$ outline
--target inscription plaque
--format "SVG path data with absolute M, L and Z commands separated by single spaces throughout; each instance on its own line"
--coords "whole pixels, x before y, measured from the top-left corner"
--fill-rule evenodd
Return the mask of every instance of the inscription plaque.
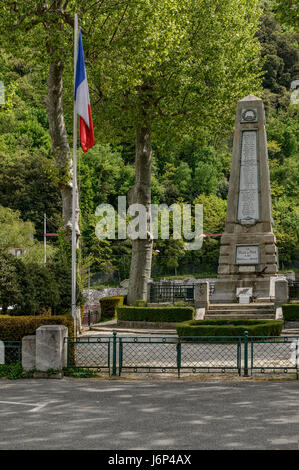
M 244 245 L 240 246 L 236 246 L 236 264 L 238 265 L 242 265 L 257 264 L 259 263 L 259 246 L 255 245 Z
M 259 195 L 258 172 L 257 149 L 257 132 L 253 130 L 254 131 L 244 131 L 242 134 L 241 153 L 240 172 L 239 200 L 238 201 L 238 213 L 237 217 L 241 224 L 250 224 L 255 223 L 255 221 L 259 219 Z

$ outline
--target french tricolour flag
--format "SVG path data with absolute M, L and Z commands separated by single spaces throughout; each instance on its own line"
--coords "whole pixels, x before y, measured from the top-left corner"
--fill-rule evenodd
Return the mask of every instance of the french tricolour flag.
M 88 85 L 85 64 L 81 31 L 79 35 L 78 51 L 76 69 L 75 89 L 74 96 L 76 110 L 79 115 L 80 127 L 80 139 L 83 152 L 85 153 L 95 144 L 93 126 Z

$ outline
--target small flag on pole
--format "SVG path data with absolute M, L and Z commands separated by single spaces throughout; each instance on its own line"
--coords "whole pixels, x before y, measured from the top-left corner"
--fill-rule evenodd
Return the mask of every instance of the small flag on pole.
M 76 112 L 79 114 L 80 128 L 80 141 L 83 152 L 86 153 L 95 144 L 93 126 L 90 102 L 88 85 L 85 64 L 81 31 L 80 30 L 79 39 L 78 50 L 76 67 L 75 90 L 74 96 Z

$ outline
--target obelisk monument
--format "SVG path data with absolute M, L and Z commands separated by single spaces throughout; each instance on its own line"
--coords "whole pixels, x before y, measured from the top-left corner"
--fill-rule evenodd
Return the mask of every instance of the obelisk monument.
M 252 300 L 259 301 L 266 301 L 270 296 L 270 278 L 278 275 L 276 242 L 273 230 L 273 226 L 267 144 L 265 125 L 265 114 L 262 100 L 250 94 L 238 102 L 237 107 L 228 200 L 225 231 L 221 238 L 218 275 L 213 298 L 215 302 L 238 302 L 237 289 L 242 288 L 252 288 Z

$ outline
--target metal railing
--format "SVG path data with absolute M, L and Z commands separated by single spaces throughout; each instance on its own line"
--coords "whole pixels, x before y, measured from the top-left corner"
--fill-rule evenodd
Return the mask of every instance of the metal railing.
M 268 370 L 281 370 L 285 372 L 292 371 L 298 371 L 299 367 L 299 337 L 272 337 L 268 338 L 264 337 L 256 337 L 251 339 L 249 344 L 250 352 L 250 366 L 251 371 L 258 370 L 262 373 Z
M 184 372 L 198 373 L 203 372 L 234 372 L 247 378 L 250 374 L 269 371 L 278 372 L 295 372 L 298 379 L 299 369 L 299 336 L 287 337 L 248 337 L 247 331 L 242 337 L 190 337 L 162 336 L 118 336 L 115 332 L 113 336 L 93 337 L 67 338 L 68 359 L 67 363 L 68 367 L 76 368 L 90 368 L 100 370 L 105 370 L 114 376 L 121 375 L 124 371 L 131 372 L 175 372 L 179 375 Z
M 194 285 L 185 285 L 181 284 L 177 285 L 175 284 L 167 285 L 155 284 L 151 284 L 150 291 L 150 303 L 160 303 L 167 302 L 174 303 L 178 301 L 194 302 Z
M 10 364 L 16 363 L 21 361 L 22 353 L 22 342 L 20 341 L 1 341 L 0 346 L 0 351 L 1 349 L 0 356 L 1 360 L 0 363 L 9 365 Z
M 299 301 L 299 282 L 292 281 L 290 282 L 289 283 L 289 299 L 292 300 L 298 299 Z
M 70 337 L 66 338 L 67 346 L 67 368 L 79 368 L 96 369 L 100 371 L 106 368 L 110 373 L 111 364 L 110 357 L 111 345 L 111 341 L 116 341 L 109 337 L 92 337 L 89 336 L 85 337 Z
M 194 372 L 205 371 L 209 372 L 217 370 L 223 372 L 229 370 L 234 370 L 241 374 L 241 338 L 211 337 L 200 338 L 196 337 L 166 337 L 162 338 L 147 336 L 148 337 L 119 338 L 119 376 L 123 370 L 130 370 L 134 372 L 143 371 L 151 372 L 159 370 L 163 372 L 174 370 L 179 374 L 185 370 Z

